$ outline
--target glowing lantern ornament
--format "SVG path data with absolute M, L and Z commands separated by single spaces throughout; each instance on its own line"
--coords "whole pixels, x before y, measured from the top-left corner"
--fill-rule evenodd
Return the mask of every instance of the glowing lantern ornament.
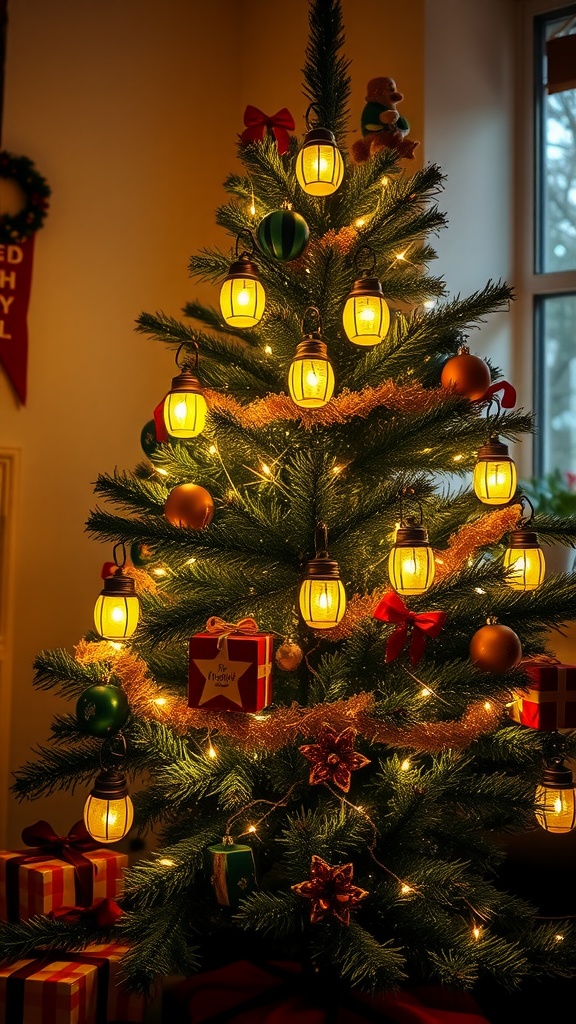
M 84 808 L 84 822 L 89 833 L 97 843 L 111 843 L 120 841 L 129 832 L 133 822 L 134 812 L 132 801 L 129 795 L 125 776 L 116 766 L 103 767 L 102 762 L 103 756 L 122 758 L 126 750 L 126 741 L 121 732 L 113 739 L 106 741 L 102 748 L 101 757 L 101 772 L 95 779 L 93 788 L 87 798 Z M 113 742 L 121 742 L 121 752 L 114 750 Z
M 327 528 L 325 523 L 321 521 L 317 523 L 315 534 L 315 557 L 307 562 L 299 593 L 299 606 L 302 617 L 308 626 L 315 630 L 330 629 L 337 625 L 343 617 L 346 609 L 346 596 L 337 562 L 329 557 L 327 549 Z
M 250 240 L 251 246 L 250 251 L 238 252 L 242 232 L 238 236 L 236 242 L 236 259 L 231 265 L 228 273 L 222 284 L 220 292 L 220 305 L 222 316 L 228 325 L 237 328 L 244 329 L 253 327 L 262 319 L 265 306 L 265 293 L 256 265 L 251 258 L 254 250 L 253 240 L 250 232 L 244 231 Z
M 400 523 L 396 531 L 395 542 L 390 551 L 388 564 L 390 584 L 397 593 L 405 596 L 420 595 L 427 591 L 432 584 L 435 574 L 435 562 L 434 553 L 429 543 L 427 530 L 422 523 L 422 506 L 417 502 L 420 514 L 419 520 L 414 516 L 403 517 L 402 498 L 407 494 L 414 494 L 413 488 L 405 488 L 400 497 Z
M 94 610 L 94 621 L 96 632 L 105 639 L 112 641 L 122 641 L 134 635 L 139 619 L 140 603 L 136 592 L 133 578 L 124 574 L 123 570 L 126 560 L 126 552 L 124 543 L 119 543 L 114 546 L 113 555 L 117 570 L 113 575 L 106 578 L 102 589 L 97 599 Z M 123 551 L 121 561 L 118 555 L 119 550 Z
M 318 330 L 311 334 L 305 335 L 299 344 L 289 370 L 288 384 L 290 395 L 295 404 L 301 408 L 310 409 L 321 408 L 329 402 L 334 392 L 335 380 L 332 364 L 328 356 L 327 346 L 320 336 L 321 322 L 319 310 L 315 307 L 308 307 L 304 314 L 304 319 L 309 311 L 315 312 L 318 319 Z
M 363 246 L 355 256 L 355 266 L 361 253 L 365 252 L 372 257 L 370 266 L 364 269 L 360 278 L 356 280 L 344 306 L 343 315 L 343 326 L 347 337 L 352 343 L 363 346 L 375 346 L 385 339 L 390 323 L 390 312 L 382 291 L 380 281 L 373 276 L 375 265 L 375 254 L 369 246 Z
M 307 134 L 297 156 L 295 171 L 298 182 L 306 194 L 316 197 L 325 197 L 334 193 L 341 184 L 344 173 L 344 160 L 337 146 L 334 134 L 329 130 L 317 124 L 313 127 L 309 119 L 310 111 L 317 108 L 311 103 L 306 113 Z
M 549 833 L 569 833 L 576 827 L 576 794 L 572 771 L 564 765 L 562 758 L 557 757 L 551 759 L 544 769 L 542 780 L 536 791 L 535 798 L 536 807 L 535 815 L 539 825 Z
M 496 506 L 508 504 L 515 494 L 517 486 L 517 473 L 514 461 L 510 457 L 507 445 L 500 441 L 498 435 L 494 432 L 486 444 L 479 449 L 473 479 L 474 490 L 476 495 L 483 503 Z
M 545 572 L 545 558 L 536 532 L 526 528 L 533 518 L 534 508 L 526 497 L 522 496 L 522 501 L 530 505 L 531 512 L 528 518 L 522 517 L 516 529 L 511 532 L 508 545 L 504 557 L 504 567 L 509 570 L 505 582 L 514 590 L 529 591 L 536 589 L 544 580 Z
M 197 343 L 193 342 L 196 352 L 194 370 L 184 365 L 179 374 L 172 379 L 171 388 L 164 400 L 163 409 L 163 419 L 168 434 L 172 437 L 182 439 L 191 438 L 200 434 L 204 428 L 206 419 L 207 405 L 197 374 L 199 353 Z M 178 359 L 180 352 L 184 346 L 182 344 L 176 353 L 176 365 L 179 366 Z

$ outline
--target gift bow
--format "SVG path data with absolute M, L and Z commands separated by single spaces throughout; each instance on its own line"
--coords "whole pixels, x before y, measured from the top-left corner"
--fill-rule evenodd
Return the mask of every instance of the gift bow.
M 97 850 L 97 844 L 93 841 L 82 820 L 77 821 L 72 827 L 67 835 L 58 835 L 47 821 L 40 820 L 22 830 L 22 840 L 26 845 L 35 848 L 30 851 L 30 857 L 52 857 L 66 861 L 74 866 L 83 902 L 88 906 L 92 904 L 94 866 L 90 860 L 84 856 L 84 852 Z
M 516 390 L 508 381 L 502 380 L 492 384 L 487 390 L 480 400 L 484 402 L 492 398 L 497 392 L 502 391 L 502 396 L 500 400 L 500 405 L 504 408 L 511 408 L 515 407 L 517 395 Z
M 395 591 L 389 591 L 382 599 L 373 612 L 373 616 L 383 621 L 396 624 L 396 628 L 389 637 L 386 646 L 386 662 L 393 661 L 397 658 L 406 645 L 409 626 L 412 630 L 412 637 L 410 647 L 410 659 L 413 666 L 418 664 L 424 652 L 427 637 L 434 638 L 438 636 L 448 616 L 443 612 L 431 612 L 417 613 L 410 611 Z
M 84 920 L 88 923 L 93 923 L 99 928 L 112 928 L 123 912 L 117 902 L 107 897 L 96 901 L 92 907 L 70 906 L 61 907 L 51 911 L 47 916 L 51 919 L 59 919 L 69 924 L 77 923 Z
M 276 139 L 279 156 L 288 152 L 290 143 L 289 132 L 295 130 L 295 122 L 288 109 L 284 107 L 272 116 L 267 115 L 257 108 L 248 104 L 244 113 L 244 123 L 247 127 L 242 133 L 240 137 L 242 143 L 247 144 L 263 139 L 267 131 L 271 131 Z
M 220 641 L 234 633 L 240 633 L 246 635 L 255 635 L 260 631 L 257 622 L 251 617 L 245 617 L 241 619 L 236 623 L 230 623 L 217 616 L 212 616 L 207 620 L 206 627 L 206 631 L 220 638 Z

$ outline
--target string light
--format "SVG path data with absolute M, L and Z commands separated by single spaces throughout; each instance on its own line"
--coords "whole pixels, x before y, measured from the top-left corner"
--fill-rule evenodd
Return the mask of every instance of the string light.
M 272 471 L 268 465 L 264 463 L 261 463 L 261 471 L 267 476 L 271 476 Z
M 167 575 L 167 573 L 166 569 L 159 567 L 152 569 L 153 574 L 158 577 L 163 577 Z
M 266 345 L 264 349 L 265 354 L 270 355 L 272 354 L 272 349 L 270 345 Z
M 436 300 L 432 299 L 431 299 L 424 301 L 423 305 L 425 309 L 430 310 L 434 308 L 436 304 Z
M 556 934 L 554 937 L 555 941 L 562 942 L 560 941 L 564 941 L 564 935 L 560 934 Z
M 159 707 L 165 706 L 167 703 L 167 698 L 163 696 L 160 696 L 153 699 L 153 703 Z
M 455 462 L 459 462 L 463 460 L 464 456 L 465 455 L 459 454 L 458 454 L 453 457 L 453 461 Z
M 492 705 L 490 701 L 486 701 L 483 706 L 484 706 L 484 710 L 488 711 L 492 710 Z
M 484 589 L 480 587 L 475 587 L 474 589 L 476 593 L 477 593 L 482 595 L 486 593 L 485 589 Z
M 481 929 L 478 925 L 474 925 L 472 929 L 472 934 L 473 936 L 476 941 L 480 939 L 481 935 Z
M 210 744 L 208 748 L 208 757 L 212 759 L 216 759 L 217 757 L 217 752 L 212 743 L 210 741 Z
M 406 883 L 402 883 L 400 890 L 402 895 L 407 895 L 413 893 L 414 891 L 412 887 Z
M 161 858 L 156 862 L 159 864 L 166 867 L 174 867 L 176 863 L 176 862 L 169 858 Z
M 401 763 L 401 767 L 400 765 L 402 771 L 406 771 L 410 769 L 411 765 L 409 760 L 407 759 L 406 759 Z
M 194 564 L 197 560 L 197 558 L 196 557 L 192 557 L 188 559 L 187 559 L 185 564 L 190 565 Z
M 255 825 L 249 825 L 247 829 L 247 832 L 252 834 L 256 833 L 257 830 Z
M 431 695 L 432 691 L 427 687 L 423 687 L 421 691 L 421 696 L 424 697 L 428 697 Z
M 110 645 L 111 646 L 113 650 L 118 652 L 122 650 L 124 646 L 121 642 L 115 641 L 109 641 Z
M 211 444 L 208 450 L 209 454 L 213 455 L 217 453 L 217 447 L 215 444 Z
M 355 227 L 357 228 L 361 228 L 366 225 L 365 224 L 365 219 L 360 217 L 356 219 L 355 223 Z
M 156 467 L 155 470 L 158 474 L 164 476 L 168 476 L 168 471 L 160 467 Z

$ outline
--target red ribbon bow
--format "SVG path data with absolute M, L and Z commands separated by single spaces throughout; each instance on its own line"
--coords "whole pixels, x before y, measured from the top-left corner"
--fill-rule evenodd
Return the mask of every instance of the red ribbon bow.
M 288 152 L 290 143 L 289 132 L 295 130 L 295 122 L 287 108 L 283 108 L 270 117 L 254 106 L 248 104 L 244 113 L 244 123 L 247 127 L 242 133 L 240 137 L 242 144 L 248 144 L 263 139 L 267 132 L 272 132 L 276 140 L 279 156 Z
M 500 405 L 504 408 L 511 408 L 515 407 L 517 395 L 516 390 L 508 381 L 502 380 L 494 383 L 490 386 L 480 400 L 483 402 L 489 400 L 498 392 L 502 390 L 502 396 L 500 400 Z
M 408 609 L 395 591 L 389 591 L 378 604 L 373 613 L 373 617 L 386 622 L 396 623 L 396 628 L 389 637 L 386 646 L 386 662 L 395 660 L 404 648 L 407 642 L 409 626 L 412 630 L 412 637 L 410 647 L 410 659 L 413 666 L 418 664 L 424 652 L 427 637 L 436 638 L 441 631 L 447 617 L 445 612 L 433 612 L 415 613 Z
M 94 923 L 99 929 L 112 928 L 123 912 L 115 900 L 103 898 L 96 901 L 93 906 L 88 908 L 79 906 L 58 908 L 49 912 L 47 916 L 51 919 L 59 919 L 70 924 L 77 923 L 83 920 Z
M 94 865 L 83 853 L 97 849 L 97 844 L 93 841 L 82 820 L 76 822 L 66 836 L 58 835 L 47 821 L 40 820 L 22 830 L 22 840 L 28 846 L 34 847 L 24 859 L 29 861 L 37 859 L 52 857 L 66 861 L 74 866 L 82 903 L 87 906 L 91 906 L 93 895 L 93 883 Z

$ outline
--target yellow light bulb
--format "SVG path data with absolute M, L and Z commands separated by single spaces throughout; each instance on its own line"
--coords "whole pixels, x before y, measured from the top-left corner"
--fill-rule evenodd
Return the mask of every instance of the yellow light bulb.
M 338 578 L 325 579 L 315 578 L 305 578 L 301 585 L 299 597 L 299 605 L 302 616 L 307 624 L 315 629 L 328 629 L 334 627 L 343 617 L 346 606 L 346 596 L 342 581 Z
M 236 297 L 237 303 L 241 306 L 247 306 L 250 301 L 250 294 L 247 289 L 244 288 L 238 292 Z
M 313 389 L 317 389 L 319 379 L 314 369 L 312 368 L 307 372 L 306 377 L 306 382 L 309 387 Z

